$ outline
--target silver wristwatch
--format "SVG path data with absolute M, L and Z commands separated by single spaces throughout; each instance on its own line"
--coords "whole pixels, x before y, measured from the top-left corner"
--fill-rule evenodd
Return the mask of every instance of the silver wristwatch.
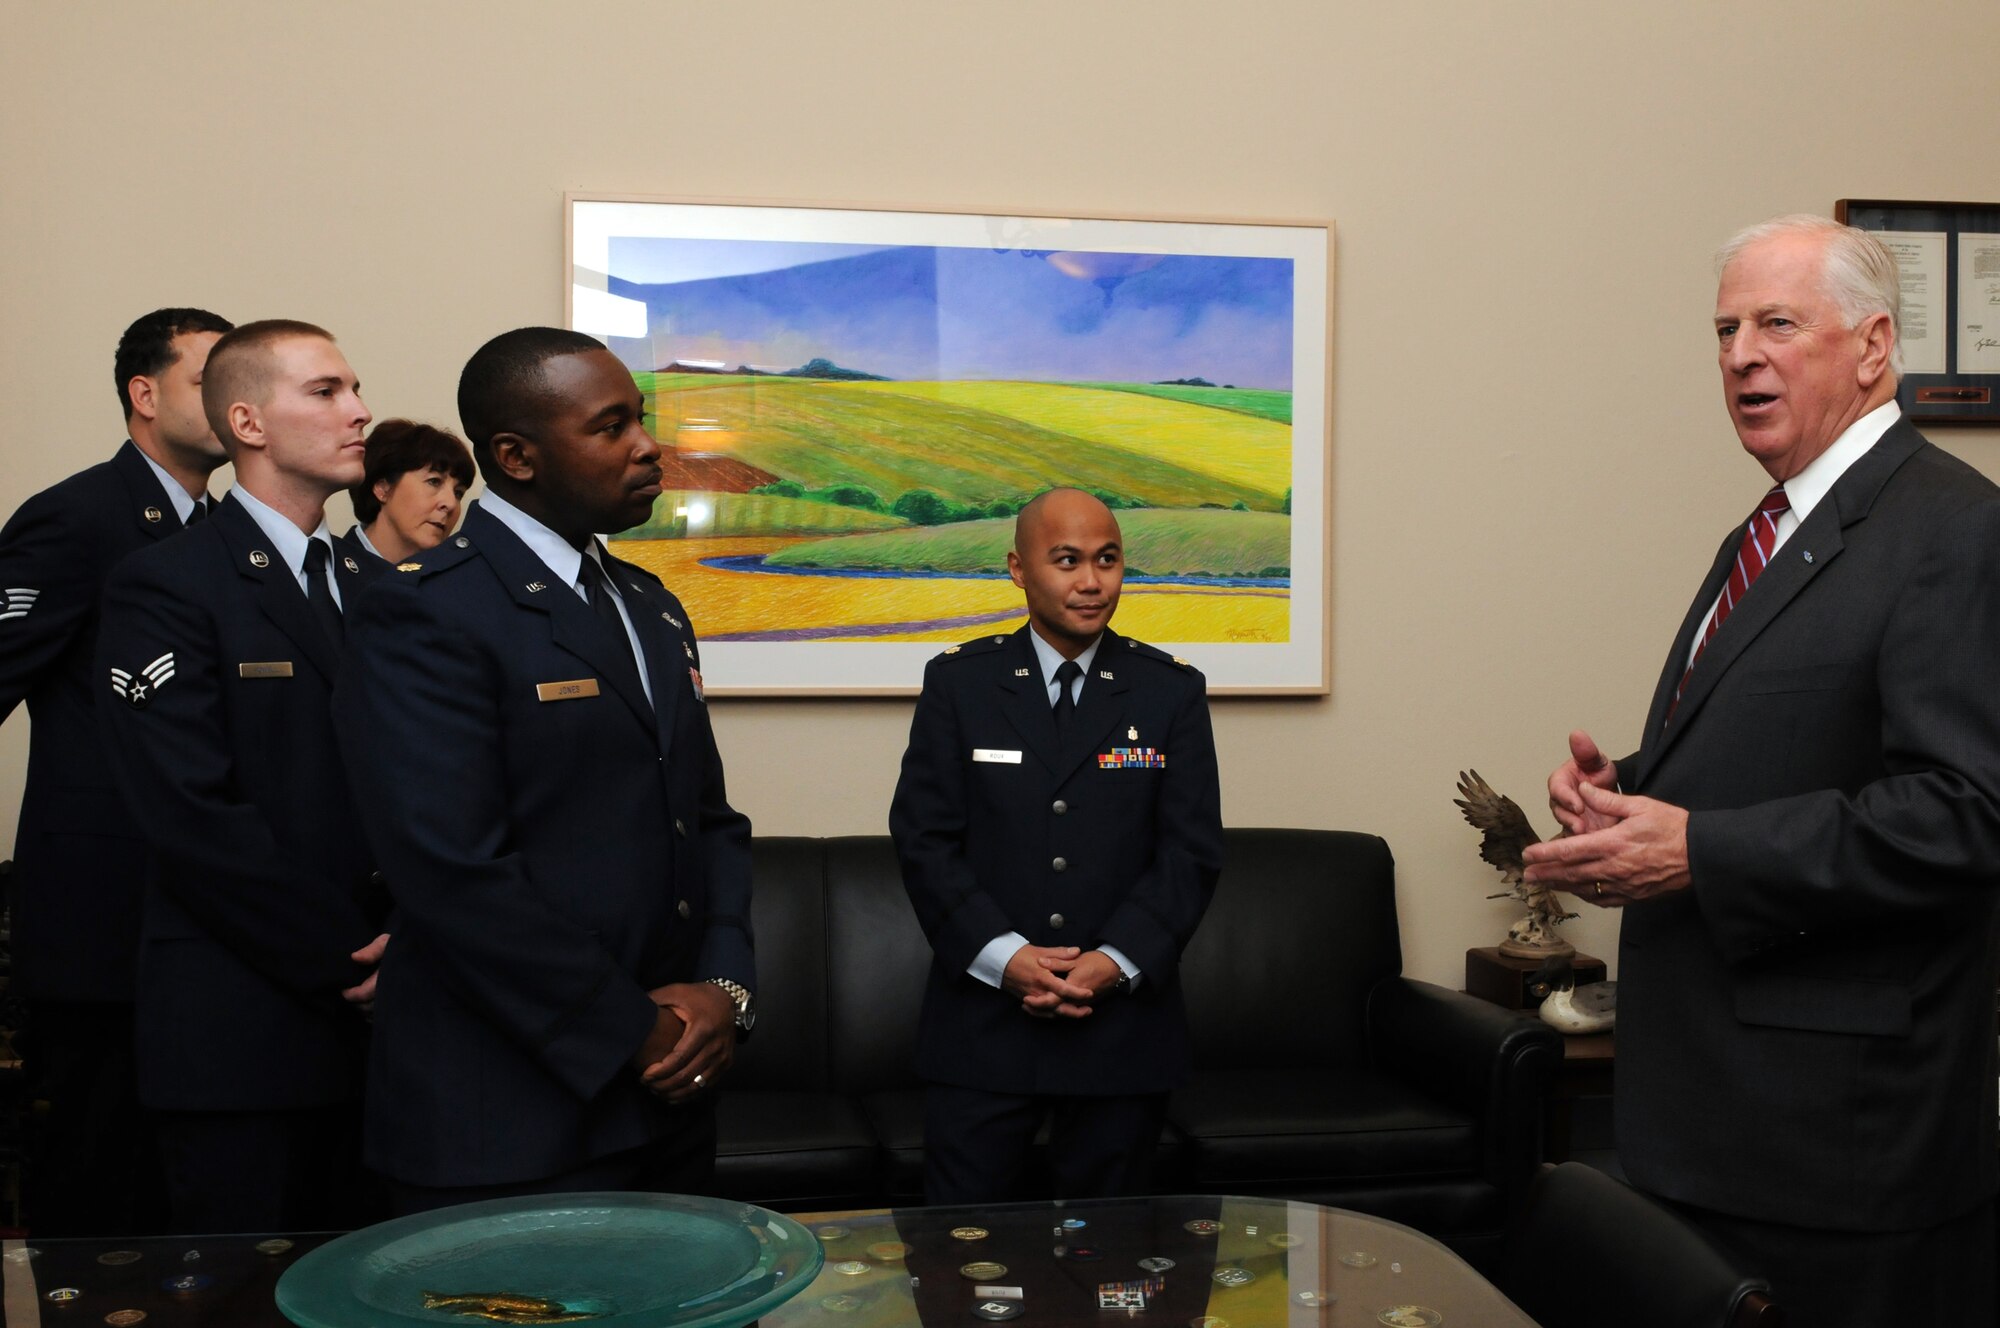
M 753 994 L 738 982 L 723 978 L 708 978 L 706 983 L 720 987 L 731 999 L 735 1008 L 734 1025 L 740 1037 L 747 1037 L 753 1029 L 756 1021 Z

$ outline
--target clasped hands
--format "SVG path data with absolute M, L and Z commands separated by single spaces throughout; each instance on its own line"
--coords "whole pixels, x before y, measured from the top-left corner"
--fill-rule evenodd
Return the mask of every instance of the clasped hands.
M 1528 846 L 1523 855 L 1526 883 L 1563 889 L 1588 903 L 1613 908 L 1689 887 L 1686 810 L 1670 803 L 1618 793 L 1616 765 L 1604 756 L 1587 733 L 1577 730 L 1568 738 L 1572 757 L 1549 776 L 1549 804 L 1564 833 L 1556 839 Z
M 1083 953 L 1078 947 L 1044 947 L 1023 944 L 1009 959 L 1002 975 L 1003 990 L 1020 1000 L 1022 1012 L 1035 1018 L 1083 1018 L 1091 1015 L 1096 997 L 1117 982 L 1122 973 L 1115 961 L 1098 949 Z
M 713 1087 L 715 1082 L 732 1063 L 735 1046 L 735 1005 L 726 991 L 711 983 L 670 983 L 647 992 L 656 1006 L 655 1026 L 631 1061 L 648 1091 L 675 1105 Z

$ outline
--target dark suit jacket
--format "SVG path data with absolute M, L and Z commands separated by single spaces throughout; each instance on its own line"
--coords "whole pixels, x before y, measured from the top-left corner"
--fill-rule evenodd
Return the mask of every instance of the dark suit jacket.
M 695 695 L 696 644 L 683 607 L 648 573 L 614 559 L 611 567 L 643 643 L 654 699 L 648 708 L 630 649 L 509 530 L 475 503 L 460 534 L 422 555 L 422 571 L 385 574 L 350 618 L 347 669 L 334 704 L 356 790 L 398 908 L 397 927 L 379 984 L 367 1122 L 370 1165 L 406 1183 L 435 1186 L 509 1184 L 550 1175 L 643 1143 L 671 1129 L 671 1113 L 644 1090 L 628 1064 L 654 1025 L 653 986 L 722 976 L 753 987 L 748 820 L 730 808 L 705 704 Z
M 118 564 L 106 584 L 95 683 L 112 766 L 137 824 L 154 848 L 138 970 L 138 1061 L 142 1101 L 155 1108 L 181 1110 L 273 1110 L 334 1103 L 358 1097 L 365 1022 L 338 994 L 366 975 L 348 956 L 380 931 L 383 909 L 336 752 L 329 705 L 339 659 L 292 574 L 277 561 L 262 530 L 232 495 L 209 519 Z M 351 606 L 361 591 L 361 576 L 338 567 L 343 599 Z
M 946 651 L 928 664 L 889 820 L 907 889 L 934 954 L 918 1036 L 917 1070 L 925 1079 L 995 1092 L 1092 1095 L 1162 1092 L 1186 1078 L 1191 1060 L 1177 964 L 1212 896 L 1222 856 L 1219 791 L 1204 679 L 1199 672 L 1150 646 L 1105 631 L 1065 739 L 1059 743 L 1045 684 L 1025 627 L 1010 636 L 984 638 Z M 1130 995 L 1105 995 L 1092 1015 L 1080 1020 L 1031 1018 L 1010 997 L 965 972 L 983 946 L 1012 930 L 1040 946 L 1113 944 L 1139 967 L 1142 981 Z M 1165 758 L 1164 769 L 1116 762 L 1115 750 L 1149 749 Z M 1014 754 L 1019 760 L 976 760 L 975 750 Z
M 2000 490 L 1899 422 L 1839 480 L 1783 547 L 1704 652 L 1670 723 L 1665 717 L 1694 633 L 1727 574 L 1742 528 L 1727 537 L 1660 674 L 1641 751 L 1618 766 L 1624 789 L 1687 807 L 1692 889 L 1626 909 L 1621 937 L 1617 1133 L 1621 1161 L 1635 1183 L 1676 1200 L 1742 1216 L 1824 1229 L 1883 1230 L 1925 1227 L 1979 1203 L 1996 1188 L 1993 929 L 2000 892 Z
M 102 755 L 92 682 L 101 588 L 113 562 L 180 529 L 173 504 L 138 448 L 129 440 L 109 459 L 26 500 L 0 535 L 0 720 L 25 700 L 31 720 L 29 763 L 15 847 L 12 992 L 32 1000 L 127 1002 L 131 1001 L 147 850 Z

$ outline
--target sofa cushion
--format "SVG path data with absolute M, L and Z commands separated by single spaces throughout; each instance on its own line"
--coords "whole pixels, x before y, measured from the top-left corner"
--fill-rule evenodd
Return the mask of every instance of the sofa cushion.
M 729 1089 L 718 1098 L 717 1195 L 795 1210 L 868 1204 L 878 1192 L 882 1156 L 876 1137 L 854 1101 L 833 1093 Z
M 830 1036 L 825 996 L 828 960 L 825 939 L 824 841 L 816 838 L 754 837 L 751 844 L 753 880 L 751 917 L 757 967 L 756 1005 L 758 1022 L 750 1038 L 740 1044 L 727 1083 L 730 1089 L 821 1090 L 827 1088 Z
M 1365 1178 L 1475 1175 L 1481 1162 L 1475 1121 L 1380 1073 L 1359 1067 L 1334 1070 L 1301 1067 L 1202 1071 L 1170 1099 L 1169 1122 L 1188 1138 L 1190 1181 L 1199 1189 L 1212 1190 L 1277 1181 L 1303 1186 L 1334 1176 L 1351 1183 Z
M 829 839 L 825 843 L 826 895 L 825 950 L 832 956 L 827 988 L 827 1016 L 835 1035 L 831 1047 L 831 1086 L 852 1093 L 917 1086 L 913 1063 L 917 1027 L 932 955 L 905 891 L 893 845 L 886 835 Z
M 1369 1063 L 1365 1022 L 1368 994 L 1377 983 L 1402 971 L 1393 860 L 1383 840 L 1360 833 L 1277 829 L 1232 829 L 1227 833 L 1225 862 L 1211 906 L 1182 956 L 1180 978 L 1198 1065 L 1203 1071 L 1238 1066 L 1357 1066 Z

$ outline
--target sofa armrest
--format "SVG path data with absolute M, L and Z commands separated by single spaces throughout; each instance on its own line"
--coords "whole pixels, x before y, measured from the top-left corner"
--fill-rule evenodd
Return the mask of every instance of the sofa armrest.
M 1540 1157 L 1543 1098 L 1552 1075 L 1563 1059 L 1563 1035 L 1536 1019 L 1465 994 L 1400 976 L 1379 982 L 1369 995 L 1368 1038 L 1372 1063 L 1481 1122 L 1483 1166 L 1488 1180 L 1501 1189 L 1511 1205 L 1520 1199 Z

